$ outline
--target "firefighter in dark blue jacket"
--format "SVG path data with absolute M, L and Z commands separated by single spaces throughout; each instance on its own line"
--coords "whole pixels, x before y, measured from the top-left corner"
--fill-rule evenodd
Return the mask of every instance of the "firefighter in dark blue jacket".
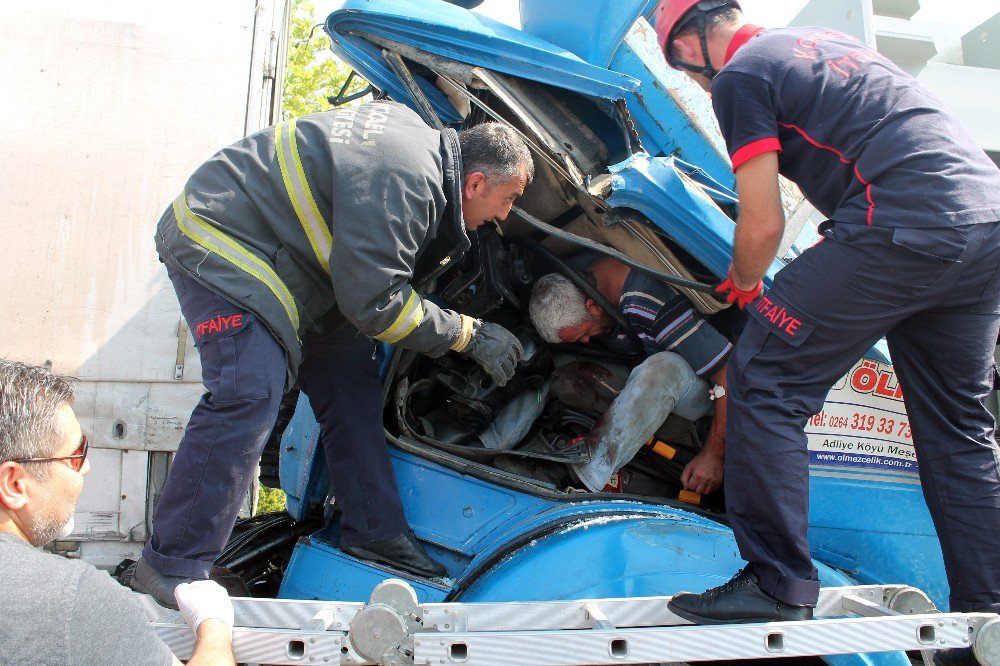
M 729 403 L 725 484 L 727 507 L 746 568 L 726 585 L 701 594 L 675 595 L 670 607 L 682 617 L 705 623 L 809 619 L 820 589 L 807 541 L 809 460 L 804 429 L 807 419 L 819 411 L 831 386 L 881 337 L 886 336 L 912 428 L 924 494 L 941 541 L 953 611 L 1000 611 L 1000 457 L 994 437 L 994 420 L 983 402 L 993 387 L 1000 308 L 1000 172 L 960 122 L 912 78 L 874 50 L 846 35 L 822 28 L 763 29 L 745 22 L 736 2 L 728 0 L 661 0 L 655 19 L 660 45 L 670 65 L 685 70 L 709 92 L 731 156 L 740 200 L 732 267 L 718 290 L 749 312 L 749 321 L 729 361 Z M 774 257 L 785 226 L 777 182 L 779 173 L 796 182 L 807 199 L 829 220 L 820 227 L 823 240 L 779 272 L 769 292 L 761 298 L 763 276 Z
M 523 350 L 508 330 L 440 307 L 420 296 L 411 284 L 469 249 L 468 233 L 492 218 L 503 219 L 534 174 L 528 146 L 509 128 L 496 122 L 479 125 L 459 133 L 430 129 L 417 114 L 398 103 L 380 102 L 311 115 L 262 130 L 224 149 L 198 168 L 157 226 L 156 244 L 200 353 L 205 394 L 191 416 L 158 503 L 151 534 L 130 583 L 170 607 L 177 583 L 206 577 L 228 538 L 286 389 L 297 386 L 307 395 L 320 427 L 333 494 L 341 511 L 340 545 L 347 553 L 425 576 L 445 576 L 445 568 L 427 556 L 406 522 L 391 466 L 382 424 L 382 390 L 375 362 L 376 340 L 436 357 L 452 350 L 476 360 L 500 385 L 510 379 Z

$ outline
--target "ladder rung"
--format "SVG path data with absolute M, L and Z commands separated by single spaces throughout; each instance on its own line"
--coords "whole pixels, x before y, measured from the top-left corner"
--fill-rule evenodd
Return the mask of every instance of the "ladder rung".
M 859 596 L 850 594 L 844 596 L 842 600 L 842 607 L 844 611 L 867 617 L 901 615 L 898 611 L 888 608 L 868 599 L 865 599 Z

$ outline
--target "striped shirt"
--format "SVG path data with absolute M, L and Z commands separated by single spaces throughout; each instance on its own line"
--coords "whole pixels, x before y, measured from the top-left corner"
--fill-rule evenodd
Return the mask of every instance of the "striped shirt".
M 703 316 L 695 310 L 689 300 L 662 281 L 638 271 L 632 270 L 626 279 L 619 303 L 620 310 L 643 342 L 646 353 L 650 355 L 663 351 L 675 351 L 688 362 L 697 375 L 704 377 L 710 376 L 724 365 L 733 345 L 705 320 Z M 603 340 L 610 348 L 621 351 L 630 351 L 627 335 L 617 326 Z

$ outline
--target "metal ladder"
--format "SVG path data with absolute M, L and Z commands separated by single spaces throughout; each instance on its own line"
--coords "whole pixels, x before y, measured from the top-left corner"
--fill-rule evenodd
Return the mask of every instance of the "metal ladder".
M 375 588 L 368 603 L 233 598 L 236 615 L 234 646 L 238 662 L 264 664 L 368 665 L 571 666 L 590 664 L 639 664 L 734 659 L 750 659 L 893 651 L 922 651 L 926 663 L 933 649 L 972 648 L 977 659 L 987 666 L 1000 666 L 1000 616 L 992 613 L 938 613 L 923 591 L 903 585 L 876 585 L 822 588 L 813 621 L 694 626 L 667 610 L 668 597 L 653 597 L 546 602 L 419 603 L 413 590 L 404 580 L 388 579 Z M 162 608 L 145 595 L 137 595 L 158 634 L 181 659 L 190 655 L 195 637 L 177 612 Z

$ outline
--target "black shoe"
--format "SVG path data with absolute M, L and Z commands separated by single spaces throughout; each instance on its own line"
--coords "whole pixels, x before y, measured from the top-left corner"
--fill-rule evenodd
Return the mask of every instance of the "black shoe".
M 178 609 L 174 595 L 174 588 L 183 583 L 194 582 L 194 578 L 167 576 L 156 571 L 146 562 L 140 558 L 137 562 L 128 568 L 121 576 L 121 582 L 136 591 L 150 595 L 161 606 L 176 610 Z
M 812 620 L 813 612 L 811 607 L 786 604 L 765 593 L 759 588 L 756 577 L 747 567 L 738 573 L 728 582 L 700 594 L 682 593 L 673 596 L 668 605 L 668 609 L 678 616 L 698 624 L 719 624 L 803 620 Z
M 408 530 L 396 536 L 360 546 L 341 546 L 341 550 L 357 558 L 382 563 L 398 569 L 424 577 L 439 578 L 446 577 L 448 572 L 445 567 L 429 557 L 420 543 L 412 532 Z

